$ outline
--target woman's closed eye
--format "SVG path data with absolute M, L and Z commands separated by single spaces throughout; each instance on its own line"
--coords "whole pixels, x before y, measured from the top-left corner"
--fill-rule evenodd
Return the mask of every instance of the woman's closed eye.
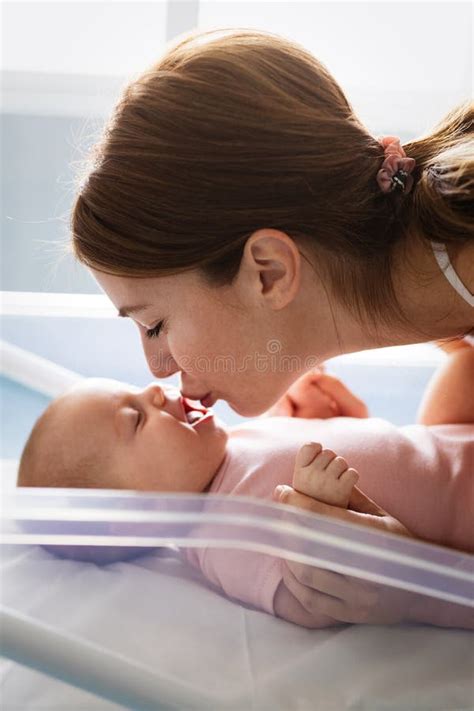
M 147 329 L 145 332 L 146 337 L 151 339 L 152 338 L 158 337 L 162 328 L 164 321 L 162 320 L 156 325 L 152 328 L 151 329 Z

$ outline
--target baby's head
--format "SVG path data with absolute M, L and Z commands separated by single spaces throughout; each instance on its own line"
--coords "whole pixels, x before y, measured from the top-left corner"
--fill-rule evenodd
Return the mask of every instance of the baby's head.
M 17 485 L 23 487 L 97 488 L 126 489 L 149 491 L 198 493 L 206 490 L 224 459 L 228 434 L 224 424 L 198 403 L 184 399 L 175 387 L 153 384 L 143 389 L 104 379 L 87 379 L 51 403 L 35 424 L 21 456 Z M 125 560 L 142 555 L 151 549 L 114 546 L 44 545 L 47 550 L 61 557 L 103 564 Z
M 18 486 L 128 489 L 148 491 L 200 493 L 207 489 L 224 458 L 228 434 L 224 425 L 212 413 L 193 401 L 185 400 L 176 388 L 154 383 L 142 389 L 107 379 L 87 379 L 51 403 L 36 423 L 22 453 L 17 482 Z M 200 410 L 202 416 L 190 414 L 192 409 Z

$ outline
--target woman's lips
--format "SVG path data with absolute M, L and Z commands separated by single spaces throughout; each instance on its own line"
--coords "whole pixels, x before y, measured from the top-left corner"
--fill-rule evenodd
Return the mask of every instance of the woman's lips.
M 207 414 L 207 408 L 202 406 L 198 401 L 193 400 L 189 400 L 182 396 L 181 399 L 181 403 L 184 409 L 185 414 L 193 410 Z
M 210 408 L 214 405 L 218 398 L 213 396 L 211 390 L 202 397 L 200 396 L 182 395 L 182 398 L 187 401 L 190 401 L 194 403 L 199 403 L 200 401 L 202 407 L 206 408 Z

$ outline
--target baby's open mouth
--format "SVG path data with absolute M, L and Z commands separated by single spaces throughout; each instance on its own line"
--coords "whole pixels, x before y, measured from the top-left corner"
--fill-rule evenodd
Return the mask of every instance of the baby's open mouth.
M 184 410 L 185 416 L 189 424 L 192 424 L 196 422 L 201 419 L 208 413 L 208 409 L 203 407 L 199 404 L 187 400 L 183 397 L 181 397 L 181 401 Z

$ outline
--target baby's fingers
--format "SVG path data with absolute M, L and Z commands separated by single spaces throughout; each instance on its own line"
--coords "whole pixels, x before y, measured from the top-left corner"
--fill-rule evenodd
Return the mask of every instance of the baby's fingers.
M 348 487 L 352 488 L 357 483 L 359 479 L 359 475 L 357 471 L 353 468 L 349 468 L 343 472 L 339 478 L 339 481 L 343 483 Z
M 321 374 L 318 380 L 318 385 L 320 389 L 336 402 L 339 408 L 339 414 L 342 416 L 362 418 L 366 418 L 369 414 L 368 409 L 364 402 L 353 393 L 349 389 L 340 379 L 335 376 L 328 374 Z
M 287 393 L 267 411 L 261 417 L 295 417 L 295 406 L 292 400 Z
M 329 462 L 326 467 L 326 471 L 328 475 L 335 479 L 339 480 L 344 472 L 348 470 L 348 465 L 346 460 L 343 457 L 334 455 L 333 458 L 329 460 Z
M 295 468 L 297 469 L 308 466 L 314 459 L 322 450 L 322 445 L 316 442 L 308 442 L 300 448 L 296 457 L 295 464 Z

